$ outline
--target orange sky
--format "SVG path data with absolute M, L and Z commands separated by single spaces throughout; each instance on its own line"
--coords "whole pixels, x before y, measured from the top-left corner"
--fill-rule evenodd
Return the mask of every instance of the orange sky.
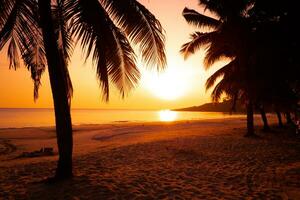
M 84 57 L 79 48 L 76 48 L 69 68 L 74 88 L 74 96 L 72 102 L 72 108 L 92 108 L 115 109 L 165 109 L 192 106 L 201 104 L 210 101 L 209 92 L 205 93 L 204 86 L 205 80 L 212 71 L 204 71 L 202 64 L 203 56 L 203 52 L 199 52 L 185 62 L 179 52 L 180 46 L 189 39 L 189 34 L 196 29 L 188 25 L 184 20 L 181 13 L 185 6 L 196 9 L 200 9 L 196 0 L 140 0 L 161 22 L 166 32 L 166 46 L 168 62 L 168 67 L 166 71 L 158 75 L 154 72 L 146 71 L 141 65 L 142 77 L 139 87 L 134 90 L 123 100 L 116 91 L 112 91 L 109 103 L 102 102 L 100 90 L 96 79 L 95 70 L 90 61 L 84 64 Z M 0 107 L 48 108 L 52 107 L 52 100 L 51 91 L 49 85 L 48 72 L 44 74 L 40 91 L 40 97 L 34 104 L 33 97 L 33 87 L 29 72 L 25 68 L 21 68 L 16 71 L 12 70 L 8 70 L 8 63 L 6 55 L 6 51 L 2 51 L 0 55 Z M 165 97 L 165 95 L 173 97 L 172 99 Z

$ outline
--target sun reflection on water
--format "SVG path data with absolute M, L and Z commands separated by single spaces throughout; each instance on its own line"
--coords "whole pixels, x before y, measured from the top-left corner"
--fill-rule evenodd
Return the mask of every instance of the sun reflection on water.
M 174 121 L 176 120 L 177 116 L 177 112 L 168 110 L 162 110 L 158 112 L 160 120 L 161 121 L 167 122 Z

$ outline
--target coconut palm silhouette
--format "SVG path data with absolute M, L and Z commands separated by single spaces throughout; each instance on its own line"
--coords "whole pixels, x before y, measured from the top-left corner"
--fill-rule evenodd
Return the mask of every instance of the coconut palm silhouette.
M 59 156 L 55 179 L 64 179 L 72 176 L 72 153 L 73 149 L 72 128 L 70 109 L 70 104 L 73 90 L 68 70 L 68 63 L 75 43 L 80 42 L 87 58 L 91 56 L 95 65 L 104 100 L 109 101 L 109 83 L 113 83 L 123 96 L 131 89 L 135 87 L 140 77 L 139 71 L 136 65 L 136 55 L 131 44 L 138 45 L 140 53 L 144 63 L 159 70 L 163 69 L 166 63 L 163 30 L 159 22 L 152 13 L 136 0 L 126 0 L 122 1 L 116 0 L 54 0 L 0 0 L 0 46 L 2 51 L 4 44 L 8 44 L 8 57 L 10 61 L 10 68 L 19 68 L 19 56 L 23 60 L 25 65 L 31 72 L 31 76 L 34 82 L 34 99 L 38 97 L 41 75 L 48 68 L 54 104 L 57 140 Z

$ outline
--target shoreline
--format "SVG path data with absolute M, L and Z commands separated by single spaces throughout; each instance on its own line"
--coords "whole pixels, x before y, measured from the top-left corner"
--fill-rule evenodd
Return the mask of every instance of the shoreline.
M 176 113 L 174 118 L 168 119 L 164 117 L 173 117 L 173 113 L 168 116 L 168 114 L 160 113 L 163 110 L 157 111 L 142 111 L 122 110 L 121 112 L 127 116 L 126 118 L 122 117 L 115 117 L 120 114 L 118 110 L 108 110 L 108 112 L 99 112 L 96 110 L 75 110 L 72 116 L 73 125 L 77 126 L 80 125 L 94 125 L 103 124 L 126 123 L 141 123 L 150 122 L 150 123 L 170 120 L 177 121 L 182 121 L 201 120 L 210 119 L 231 118 L 240 117 L 246 115 L 236 114 L 232 114 L 220 112 L 192 112 L 170 111 Z M 25 112 L 24 114 L 22 108 L 20 112 L 7 112 L 0 113 L 0 117 L 4 117 L 0 121 L 0 129 L 22 128 L 41 127 L 50 127 L 55 125 L 54 116 L 52 112 L 45 111 L 40 113 L 38 109 L 33 110 L 33 112 Z M 20 115 L 24 116 L 24 118 L 19 118 Z
M 165 131 L 165 137 L 163 133 L 155 139 L 154 137 L 150 140 L 158 140 L 161 138 L 168 138 L 173 131 L 173 129 L 178 129 L 177 132 L 185 132 L 184 129 L 193 127 L 196 128 L 202 128 L 206 126 L 210 127 L 216 124 L 221 125 L 225 123 L 236 122 L 240 122 L 246 120 L 243 118 L 232 117 L 234 118 L 214 119 L 186 120 L 182 120 L 170 122 L 163 122 L 159 121 L 151 122 L 123 122 L 99 124 L 91 124 L 73 125 L 74 144 L 80 147 L 80 151 L 82 146 L 88 146 L 89 140 L 92 144 L 92 149 L 96 148 L 99 142 L 94 141 L 100 141 L 104 144 L 108 143 L 113 146 L 117 146 L 128 145 L 121 140 L 122 138 L 126 139 L 130 143 L 135 142 L 135 138 L 139 138 L 148 134 L 153 136 Z M 39 127 L 6 128 L 0 128 L 0 141 L 4 141 L 8 142 L 16 148 L 15 152 L 19 154 L 26 151 L 33 151 L 48 146 L 53 147 L 57 152 L 55 128 L 54 126 L 41 126 Z M 176 137 L 182 137 L 191 135 L 190 134 L 185 134 L 173 136 Z M 84 150 L 89 152 L 91 148 Z M 0 158 L 3 162 L 3 154 Z M 76 149 L 75 145 L 75 154 L 77 153 Z M 137 140 L 138 143 L 141 140 Z
M 87 154 L 91 152 L 95 152 L 98 149 L 116 148 L 133 144 L 149 142 L 194 136 L 197 135 L 207 136 L 212 135 L 220 135 L 217 130 L 222 130 L 224 125 L 226 131 L 245 128 L 245 117 L 234 117 L 230 118 L 212 119 L 188 120 L 184 120 L 169 122 L 134 122 L 98 124 L 93 124 L 77 125 L 73 126 L 74 148 L 74 156 Z M 7 164 L 11 165 L 24 162 L 29 163 L 32 161 L 49 159 L 53 160 L 57 159 L 57 156 L 14 159 L 25 152 L 33 152 L 45 147 L 53 148 L 55 154 L 58 150 L 57 149 L 55 127 L 51 126 L 42 126 L 40 127 L 30 127 L 18 128 L 0 129 L 0 141 L 7 141 L 10 145 L 14 146 L 14 151 L 8 155 L 0 155 L 0 166 Z M 256 118 L 258 125 L 260 125 L 260 120 Z
M 240 113 L 234 114 L 230 114 L 222 112 L 216 112 L 219 113 L 225 113 L 223 114 L 227 117 L 221 117 L 201 118 L 181 119 L 176 120 L 172 121 L 152 120 L 147 120 L 143 121 L 133 120 L 132 121 L 128 120 L 119 120 L 107 122 L 99 123 L 86 123 L 72 124 L 73 127 L 84 126 L 100 126 L 104 125 L 125 124 L 140 124 L 165 123 L 173 123 L 188 122 L 186 121 L 192 122 L 203 121 L 222 120 L 233 119 L 246 118 L 246 115 Z M 54 125 L 44 125 L 40 126 L 36 125 L 37 126 L 34 125 L 30 126 L 10 127 L 0 127 L 0 131 L 14 129 L 20 129 L 39 128 L 53 128 L 56 126 Z M 255 113 L 254 117 L 256 118 L 260 117 L 260 115 Z M 194 112 L 194 111 L 174 111 L 177 112 Z M 215 112 L 203 112 L 206 113 L 217 113 Z M 195 111 L 195 112 L 199 112 L 202 113 L 202 111 Z M 272 113 L 269 115 L 273 117 Z M 174 110 L 169 110 L 172 111 Z

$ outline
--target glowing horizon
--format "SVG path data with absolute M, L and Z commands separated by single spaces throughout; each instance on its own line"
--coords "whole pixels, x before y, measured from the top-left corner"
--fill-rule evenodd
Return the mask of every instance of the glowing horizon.
M 195 9 L 200 9 L 197 0 L 166 0 L 162 2 L 159 0 L 140 0 L 160 21 L 166 32 L 166 47 L 168 63 L 168 67 L 165 72 L 159 73 L 150 70 L 146 70 L 143 66 L 139 66 L 142 74 L 142 77 L 139 86 L 135 89 L 123 100 L 114 88 L 111 86 L 110 103 L 101 102 L 101 92 L 96 78 L 95 69 L 92 65 L 91 59 L 84 63 L 84 57 L 78 45 L 75 50 L 69 68 L 74 90 L 74 95 L 72 101 L 72 108 L 111 109 L 147 109 L 154 110 L 169 109 L 199 105 L 210 101 L 209 92 L 205 92 L 204 86 L 206 78 L 210 75 L 212 71 L 205 71 L 202 65 L 203 55 L 203 51 L 200 51 L 189 59 L 185 61 L 179 52 L 181 45 L 188 41 L 190 32 L 191 33 L 197 29 L 187 24 L 181 14 L 185 6 Z M 30 77 L 30 73 L 23 67 L 16 71 L 12 70 L 8 70 L 8 61 L 5 50 L 2 50 L 0 56 L 0 108 L 53 108 L 51 90 L 47 72 L 43 73 L 42 84 L 40 91 L 40 96 L 35 104 L 33 100 L 33 85 Z

